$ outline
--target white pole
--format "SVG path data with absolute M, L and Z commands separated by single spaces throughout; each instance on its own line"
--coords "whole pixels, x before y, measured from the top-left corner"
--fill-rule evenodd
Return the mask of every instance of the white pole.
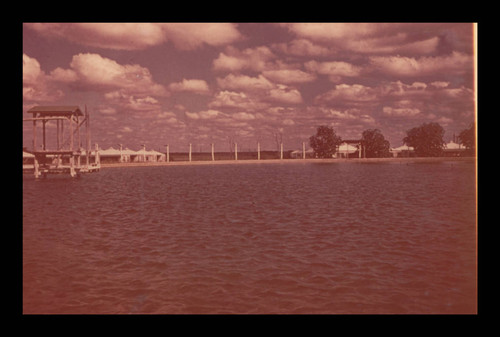
M 283 159 L 283 143 L 280 143 L 280 159 Z
M 166 148 L 166 160 L 168 164 L 169 161 L 169 146 L 167 143 Z
M 192 150 L 192 145 L 193 144 L 189 143 L 189 162 L 191 162 L 192 158 L 191 154 Z
M 237 143 L 235 143 L 235 144 L 235 160 L 238 160 L 238 153 L 237 150 L 238 152 Z
M 97 143 L 95 143 L 95 165 L 96 163 L 99 167 L 100 166 L 100 162 L 99 147 Z
M 303 158 L 304 160 L 306 158 L 305 147 L 305 142 L 302 142 Z
M 258 156 L 258 160 L 260 160 L 260 142 L 258 142 L 257 145 Z
M 214 143 L 211 144 L 211 149 L 212 161 L 216 160 L 214 158 Z

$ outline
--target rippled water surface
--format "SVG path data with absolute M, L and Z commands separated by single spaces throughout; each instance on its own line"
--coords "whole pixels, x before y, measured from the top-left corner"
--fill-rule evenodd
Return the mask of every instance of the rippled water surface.
M 305 163 L 109 168 L 77 178 L 57 176 L 36 180 L 30 175 L 23 177 L 23 313 L 90 313 L 95 314 L 132 313 L 283 313 L 475 313 L 477 309 L 475 163 L 442 161 L 434 163 Z

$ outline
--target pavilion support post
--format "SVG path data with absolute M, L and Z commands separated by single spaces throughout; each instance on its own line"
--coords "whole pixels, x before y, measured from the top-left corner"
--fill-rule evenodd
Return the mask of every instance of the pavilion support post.
M 303 159 L 306 159 L 305 146 L 305 142 L 302 142 L 302 155 Z
M 236 142 L 235 145 L 235 160 L 238 160 L 238 147 Z
M 211 146 L 211 153 L 212 161 L 216 160 L 215 159 L 214 152 L 214 143 L 212 143 Z
M 167 164 L 170 160 L 169 155 L 169 144 L 167 144 L 166 147 L 166 158 Z
M 48 121 L 44 120 L 42 122 L 42 131 L 43 129 L 42 136 L 42 149 L 45 150 L 46 150 L 46 122 Z
M 56 138 L 57 150 L 61 149 L 60 148 L 60 120 L 57 120 L 56 123 Z
M 34 157 L 34 172 L 35 178 L 39 178 L 40 174 L 39 169 L 39 165 L 38 160 L 36 154 Z
M 77 114 L 77 129 L 78 147 L 77 165 L 78 168 L 80 168 L 81 162 L 80 158 L 81 148 L 81 137 L 80 130 L 79 117 Z
M 95 164 L 99 166 L 100 164 L 100 162 L 99 147 L 97 143 L 95 145 Z
M 33 120 L 33 151 L 36 151 L 37 143 L 37 137 L 36 126 L 37 128 L 36 124 L 36 120 Z
M 86 131 L 86 164 L 88 168 L 90 164 L 90 152 L 91 148 L 90 137 L 90 130 L 89 125 L 90 127 L 89 115 L 87 111 L 87 107 L 85 104 Z
M 280 158 L 282 161 L 283 157 L 283 143 L 280 143 Z
M 257 145 L 257 158 L 258 160 L 262 159 L 260 157 L 260 142 L 258 142 Z
M 192 160 L 192 145 L 193 144 L 189 143 L 189 162 L 193 161 Z
M 70 123 L 70 149 L 72 153 L 74 151 L 74 147 L 73 130 L 73 122 L 72 117 L 71 115 L 69 119 Z
M 75 169 L 74 157 L 75 158 L 73 155 L 71 155 L 70 160 L 70 173 L 71 177 L 75 177 L 76 174 Z

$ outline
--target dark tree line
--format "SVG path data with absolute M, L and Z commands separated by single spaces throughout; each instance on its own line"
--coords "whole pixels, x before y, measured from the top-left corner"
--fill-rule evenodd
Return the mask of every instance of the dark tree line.
M 445 131 L 439 123 L 424 123 L 419 126 L 413 128 L 406 131 L 407 136 L 403 138 L 403 143 L 408 146 L 413 147 L 416 155 L 422 157 L 433 157 L 442 155 L 443 148 L 445 143 L 443 139 Z M 317 128 L 316 134 L 310 137 L 309 142 L 317 158 L 331 158 L 335 153 L 337 148 L 342 142 L 341 137 L 336 134 L 332 127 L 322 125 Z M 363 132 L 361 139 L 364 149 L 364 154 L 366 158 L 373 158 L 388 157 L 392 155 L 389 153 L 390 146 L 389 142 L 384 137 L 380 130 L 376 129 L 368 129 Z M 471 123 L 468 128 L 460 132 L 458 137 L 461 143 L 473 154 L 475 150 L 475 123 Z

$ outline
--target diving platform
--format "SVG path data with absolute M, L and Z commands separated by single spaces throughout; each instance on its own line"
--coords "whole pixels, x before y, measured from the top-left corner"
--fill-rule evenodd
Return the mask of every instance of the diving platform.
M 82 173 L 88 173 L 100 171 L 100 160 L 98 144 L 95 144 L 94 157 L 92 164 L 90 160 L 92 153 L 90 146 L 90 116 L 85 106 L 85 112 L 83 113 L 78 106 L 36 106 L 26 111 L 33 116 L 22 120 L 33 123 L 33 149 L 27 152 L 32 155 L 33 161 L 33 165 L 23 165 L 23 173 L 32 170 L 36 178 L 50 174 L 69 174 L 73 177 L 77 176 Z M 55 139 L 52 137 L 52 145 L 54 148 L 49 149 L 48 144 L 49 139 L 47 129 L 47 124 L 55 122 L 55 130 L 52 123 L 50 130 L 55 131 Z M 40 126 L 42 133 L 41 145 L 37 137 Z M 85 127 L 84 144 L 82 144 L 83 139 L 81 129 L 84 126 Z

